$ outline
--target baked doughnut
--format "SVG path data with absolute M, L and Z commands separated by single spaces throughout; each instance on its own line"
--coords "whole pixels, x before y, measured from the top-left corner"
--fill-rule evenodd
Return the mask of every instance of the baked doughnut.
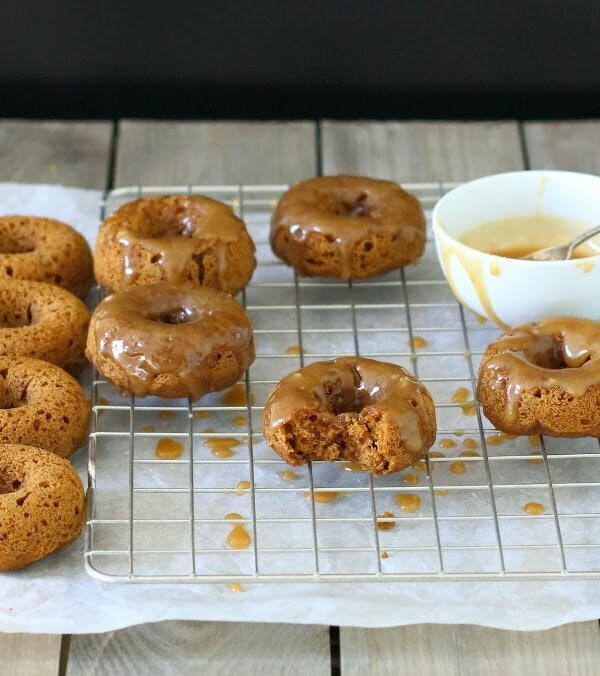
M 54 219 L 16 215 L 0 217 L 0 279 L 21 279 L 45 282 L 57 285 L 80 297 L 85 296 L 94 283 L 91 251 L 84 237 L 67 224 Z
M 125 204 L 104 221 L 97 239 L 95 251 L 95 270 L 98 281 L 103 287 L 113 292 L 134 284 L 144 285 L 162 281 L 177 283 L 189 282 L 195 285 L 216 288 L 235 295 L 249 282 L 255 267 L 254 246 L 243 222 L 223 203 L 204 196 L 167 195 L 142 199 Z
M 432 445 L 436 437 L 436 421 L 434 407 L 430 394 L 409 372 L 397 365 L 364 358 L 344 357 L 332 361 L 316 362 L 284 377 L 271 394 L 267 402 L 264 415 L 264 434 L 269 445 L 290 465 L 296 466 L 315 460 L 333 461 L 340 459 L 359 462 L 375 475 L 397 472 L 417 462 Z
M 0 571 L 14 570 L 34 562 L 57 550 L 68 547 L 80 535 L 85 519 L 85 493 L 79 476 L 68 461 L 39 448 L 18 444 L 0 444 Z
M 34 358 L 0 356 L 0 444 L 24 444 L 39 447 L 62 457 L 67 457 L 84 444 L 87 439 L 90 405 L 79 383 L 67 373 L 55 365 Z
M 188 397 L 195 400 L 207 393 L 224 389 L 238 381 L 255 358 L 252 325 L 242 306 L 226 293 L 206 287 L 179 286 L 167 283 L 145 286 L 134 286 L 108 297 L 99 304 L 91 316 L 86 353 L 99 372 L 118 386 L 139 396 L 153 395 L 169 398 Z
M 517 435 L 545 435 L 563 437 L 600 437 L 600 322 L 572 317 L 556 317 L 515 327 L 490 344 L 483 357 L 479 371 L 477 396 L 488 419 L 500 430 Z
M 32 357 L 53 363 L 74 374 L 78 373 L 86 363 L 84 351 L 89 321 L 89 313 L 84 303 L 68 291 L 46 283 L 23 280 L 8 281 L 0 279 L 0 355 Z
M 352 176 L 331 176 L 310 179 L 294 184 L 281 198 L 273 214 L 271 228 L 271 244 L 275 254 L 291 265 L 301 275 L 346 279 L 378 276 L 410 263 L 416 263 L 422 254 L 425 246 L 425 216 L 418 200 L 393 182 Z

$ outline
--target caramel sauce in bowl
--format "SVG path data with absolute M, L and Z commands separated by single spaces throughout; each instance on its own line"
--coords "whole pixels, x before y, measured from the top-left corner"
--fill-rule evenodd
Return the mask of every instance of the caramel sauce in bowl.
M 521 171 L 490 176 L 466 183 L 445 195 L 433 210 L 433 231 L 439 260 L 446 278 L 456 298 L 467 308 L 504 328 L 543 317 L 569 315 L 600 319 L 600 306 L 597 302 L 597 289 L 600 282 L 600 241 L 597 237 L 576 251 L 577 258 L 567 261 L 527 261 L 520 258 L 540 248 L 566 243 L 576 235 L 600 222 L 600 177 L 572 172 L 548 171 Z

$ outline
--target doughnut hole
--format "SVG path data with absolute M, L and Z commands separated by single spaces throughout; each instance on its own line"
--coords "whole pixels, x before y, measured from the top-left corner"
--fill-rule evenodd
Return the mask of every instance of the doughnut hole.
M 565 341 L 559 336 L 540 335 L 525 348 L 524 352 L 528 359 L 533 365 L 548 369 L 557 370 L 569 368 L 579 368 L 591 359 L 591 355 L 587 354 L 582 354 L 579 358 L 572 357 L 567 364 Z
M 193 200 L 177 201 L 170 201 L 164 200 L 148 202 L 143 209 L 137 211 L 135 216 L 126 225 L 126 229 L 134 233 L 139 237 L 150 238 L 156 238 L 177 236 L 193 237 L 195 233 L 196 221 L 202 219 L 206 213 L 203 204 Z
M 16 227 L 19 223 L 23 227 L 23 222 L 15 220 L 11 222 L 12 227 L 6 228 L 0 232 L 0 254 L 19 254 L 30 253 L 36 249 L 36 245 L 27 229 L 21 231 Z M 12 272 L 7 265 L 6 272 L 9 276 L 12 276 Z

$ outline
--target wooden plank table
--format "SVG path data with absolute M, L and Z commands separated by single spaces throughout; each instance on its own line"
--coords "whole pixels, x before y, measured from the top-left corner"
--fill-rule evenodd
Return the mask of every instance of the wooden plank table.
M 595 122 L 532 123 L 374 123 L 364 122 L 230 123 L 122 121 L 115 129 L 109 123 L 4 121 L 0 123 L 0 181 L 51 182 L 93 188 L 142 183 L 282 183 L 313 175 L 321 168 L 324 173 L 361 173 L 404 180 L 468 179 L 483 174 L 526 167 L 560 168 L 599 172 L 600 124 Z M 0 635 L 4 674 L 58 674 L 195 673 L 204 669 L 247 673 L 324 674 L 333 672 L 387 674 L 411 668 L 418 673 L 445 674 L 508 673 L 597 674 L 600 661 L 600 629 L 597 622 L 587 622 L 536 633 L 508 632 L 478 627 L 429 625 L 377 630 L 343 628 L 339 631 L 317 626 L 184 622 L 165 622 L 96 635 L 64 637 L 48 635 Z

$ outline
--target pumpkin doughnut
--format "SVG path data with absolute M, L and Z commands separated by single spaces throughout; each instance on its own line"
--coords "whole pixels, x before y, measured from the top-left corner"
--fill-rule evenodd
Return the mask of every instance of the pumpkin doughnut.
M 556 317 L 515 327 L 490 344 L 483 357 L 479 372 L 477 396 L 488 419 L 500 430 L 517 435 L 545 435 L 561 437 L 600 437 L 600 322 L 572 317 Z
M 62 457 L 68 457 L 86 442 L 90 412 L 90 405 L 79 383 L 67 373 L 55 365 L 34 358 L 0 356 L 0 443 L 30 445 L 42 448 Z
M 89 321 L 89 313 L 84 303 L 66 290 L 46 283 L 23 280 L 4 281 L 0 279 L 0 355 L 32 357 L 53 363 L 74 374 L 78 373 L 87 362 L 84 353 Z
M 34 562 L 57 550 L 68 547 L 80 534 L 85 521 L 85 493 L 79 476 L 68 461 L 42 449 L 20 444 L 0 444 L 0 571 L 14 570 Z
M 315 362 L 283 378 L 267 400 L 264 416 L 264 434 L 269 445 L 289 464 L 295 466 L 318 460 L 330 461 L 341 460 L 357 461 L 375 475 L 398 472 L 416 463 L 430 448 L 436 437 L 436 421 L 434 407 L 430 394 L 409 372 L 397 365 L 364 358 L 345 357 L 331 361 Z
M 139 396 L 154 395 L 169 398 L 188 397 L 195 400 L 207 393 L 224 389 L 238 381 L 255 358 L 252 325 L 242 306 L 226 293 L 206 287 L 181 286 L 165 283 L 146 286 L 134 286 L 108 297 L 99 304 L 91 316 L 86 353 L 99 372 L 118 386 Z
M 91 251 L 84 237 L 68 225 L 59 221 L 47 218 L 12 215 L 0 217 L 0 279 L 20 279 L 45 282 L 57 285 L 80 297 L 85 296 L 94 283 Z
M 104 221 L 97 239 L 95 251 L 95 270 L 98 282 L 112 293 L 134 284 L 144 285 L 162 281 L 174 283 L 188 283 L 220 289 L 234 295 L 248 283 L 256 265 L 254 254 L 255 248 L 244 223 L 223 203 L 204 196 L 167 195 L 142 199 L 125 204 Z
M 275 254 L 292 266 L 301 275 L 344 279 L 374 277 L 411 263 L 416 263 L 424 251 L 425 241 L 425 216 L 418 200 L 394 182 L 350 176 L 332 176 L 309 179 L 295 184 L 281 197 L 272 217 L 271 244 Z

